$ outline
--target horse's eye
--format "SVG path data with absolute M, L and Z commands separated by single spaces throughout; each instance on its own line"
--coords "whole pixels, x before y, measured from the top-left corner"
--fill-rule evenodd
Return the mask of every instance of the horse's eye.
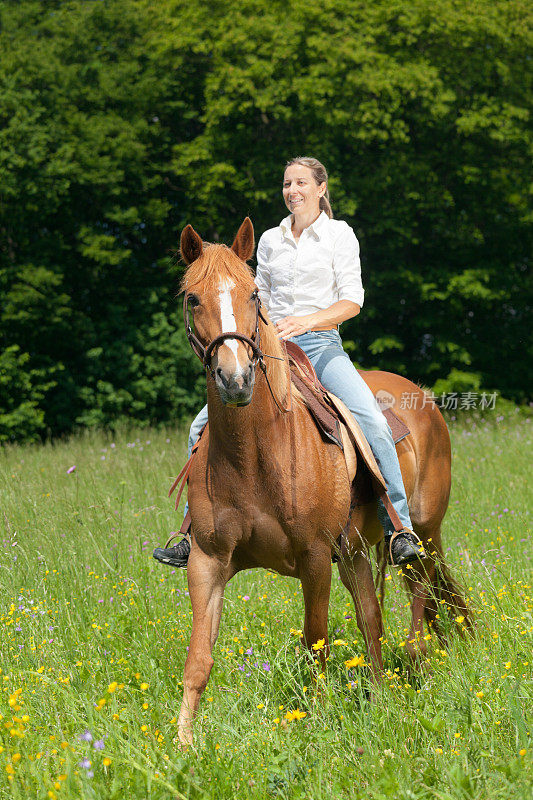
M 198 307 L 200 305 L 200 301 L 198 297 L 194 294 L 190 294 L 188 297 L 188 301 L 190 305 L 193 309 Z

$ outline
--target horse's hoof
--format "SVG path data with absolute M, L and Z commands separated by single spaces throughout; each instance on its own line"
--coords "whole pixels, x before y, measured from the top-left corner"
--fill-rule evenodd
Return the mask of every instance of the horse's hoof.
M 182 731 L 178 731 L 178 735 L 175 740 L 180 749 L 185 751 L 194 748 L 192 732 L 184 730 Z

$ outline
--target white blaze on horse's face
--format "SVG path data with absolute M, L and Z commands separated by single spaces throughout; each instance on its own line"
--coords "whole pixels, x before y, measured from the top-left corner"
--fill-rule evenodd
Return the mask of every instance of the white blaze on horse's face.
M 246 349 L 238 339 L 227 338 L 217 347 L 212 359 L 212 373 L 222 400 L 225 405 L 236 406 L 247 405 L 251 400 L 255 376 L 254 366 L 248 354 Z M 232 290 L 236 288 L 234 282 L 230 280 L 222 280 L 218 288 L 218 296 L 220 307 L 221 330 L 223 334 L 236 332 L 240 333 L 236 319 L 233 305 Z
M 231 298 L 231 290 L 235 288 L 233 281 L 226 280 L 221 282 L 218 288 L 218 296 L 220 300 L 220 320 L 222 323 L 222 333 L 231 333 L 237 330 L 237 325 L 233 311 L 233 302 Z M 238 366 L 234 373 L 239 376 L 242 372 L 242 370 L 237 352 L 237 339 L 227 339 L 224 343 L 231 351 L 235 357 L 235 361 Z
M 237 325 L 234 313 L 231 292 L 235 285 L 231 280 L 223 280 L 219 286 L 219 294 L 221 317 L 222 333 L 225 333 L 237 331 Z M 235 376 L 241 376 L 243 371 L 238 359 L 238 340 L 226 339 L 224 343 L 232 352 L 235 357 L 236 365 Z

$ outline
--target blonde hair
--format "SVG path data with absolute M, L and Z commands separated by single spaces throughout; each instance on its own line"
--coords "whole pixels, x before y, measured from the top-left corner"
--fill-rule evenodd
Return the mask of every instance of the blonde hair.
M 328 179 L 328 174 L 324 165 L 317 159 L 310 157 L 297 157 L 287 161 L 286 168 L 293 165 L 301 165 L 311 169 L 315 182 L 319 185 L 326 182 L 326 193 L 320 198 L 319 205 L 320 209 L 326 212 L 329 218 L 333 218 L 333 214 L 329 198 Z

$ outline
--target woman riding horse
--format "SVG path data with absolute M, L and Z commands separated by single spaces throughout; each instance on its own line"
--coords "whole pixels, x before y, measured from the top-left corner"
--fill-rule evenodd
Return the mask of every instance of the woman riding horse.
M 322 642 L 317 655 L 324 669 L 329 654 L 328 615 L 332 573 L 331 563 L 336 541 L 342 536 L 338 566 L 340 579 L 353 598 L 357 625 L 366 643 L 371 679 L 380 683 L 383 673 L 382 648 L 383 624 L 367 549 L 383 539 L 376 501 L 352 503 L 351 482 L 353 472 L 340 448 L 325 439 L 311 422 L 301 394 L 290 389 L 287 356 L 278 332 L 261 307 L 252 272 L 246 263 L 254 253 L 253 223 L 245 218 L 231 247 L 205 243 L 189 224 L 181 232 L 180 249 L 188 268 L 183 278 L 184 312 L 189 343 L 206 368 L 209 432 L 199 439 L 196 455 L 181 474 L 189 479 L 189 499 L 193 533 L 186 577 L 192 610 L 192 628 L 183 677 L 183 694 L 178 723 L 178 738 L 185 746 L 193 742 L 193 722 L 213 666 L 213 650 L 218 636 L 226 584 L 243 569 L 263 568 L 300 580 L 305 608 L 302 642 L 316 657 L 316 642 Z M 414 528 L 425 547 L 419 561 L 403 574 L 412 596 L 411 628 L 404 646 L 413 661 L 425 657 L 427 637 L 423 636 L 424 620 L 437 635 L 444 635 L 439 623 L 444 605 L 467 621 L 468 610 L 445 564 L 441 539 L 441 527 L 448 503 L 451 483 L 451 450 L 448 429 L 436 405 L 428 400 L 425 391 L 400 376 L 378 371 L 361 373 L 372 392 L 385 391 L 397 401 L 406 390 L 416 398 L 414 409 L 402 409 L 401 416 L 411 433 L 398 443 L 399 462 Z M 382 495 L 396 532 L 403 526 L 386 496 Z
M 293 341 L 302 348 L 312 363 L 323 386 L 342 400 L 355 417 L 367 439 L 387 485 L 389 498 L 403 526 L 403 530 L 396 532 L 382 500 L 378 501 L 378 514 L 385 533 L 385 541 L 391 564 L 399 567 L 420 558 L 420 541 L 413 531 L 399 463 L 390 428 L 371 391 L 344 351 L 338 329 L 339 324 L 359 314 L 364 300 L 357 238 L 349 224 L 333 218 L 328 189 L 328 176 L 325 168 L 317 159 L 300 157 L 289 161 L 285 169 L 282 192 L 285 203 L 291 213 L 275 228 L 265 231 L 258 244 L 256 282 L 261 300 L 265 306 L 280 338 Z M 178 567 L 186 567 L 190 551 L 190 541 L 186 537 L 176 546 L 156 549 L 153 555 L 158 561 Z M 207 421 L 207 405 L 192 423 L 189 439 L 189 453 Z

